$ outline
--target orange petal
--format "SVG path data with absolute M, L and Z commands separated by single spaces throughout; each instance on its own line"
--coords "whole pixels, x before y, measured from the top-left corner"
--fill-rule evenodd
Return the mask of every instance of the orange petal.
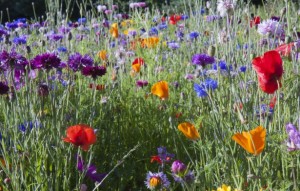
M 185 123 L 182 123 L 178 125 L 178 129 L 188 138 L 192 140 L 198 140 L 196 139 L 200 138 L 199 134 L 196 128 L 192 124 L 188 122 L 183 122 Z
M 136 72 L 139 72 L 141 67 L 141 64 L 139 63 L 134 64 L 132 65 L 132 69 Z
M 165 99 L 168 98 L 169 94 L 168 89 L 168 83 L 165 81 L 161 81 L 156 83 L 152 86 L 151 91 L 151 93 L 161 98 L 161 99 Z
M 266 129 L 261 126 L 259 126 L 254 129 L 248 132 L 237 133 L 231 137 L 235 141 L 247 151 L 252 154 L 255 155 L 256 155 L 260 154 L 263 150 L 265 145 Z

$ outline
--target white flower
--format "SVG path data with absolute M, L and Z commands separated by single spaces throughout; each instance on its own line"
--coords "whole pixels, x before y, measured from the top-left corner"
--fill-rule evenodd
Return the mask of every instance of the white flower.
M 102 12 L 106 10 L 108 8 L 104 5 L 98 5 L 97 8 L 98 12 Z
M 232 15 L 235 7 L 236 5 L 236 0 L 218 0 L 217 9 L 218 12 L 220 12 L 220 16 L 223 17 L 227 15 L 228 13 L 228 15 Z
M 277 21 L 275 20 L 269 19 L 262 22 L 263 23 L 258 24 L 258 33 L 262 35 L 277 35 L 279 36 L 283 34 L 284 32 L 282 25 Z

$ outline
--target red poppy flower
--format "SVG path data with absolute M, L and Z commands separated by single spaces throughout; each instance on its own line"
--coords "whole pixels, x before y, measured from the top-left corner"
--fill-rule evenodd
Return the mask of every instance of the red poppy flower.
M 174 25 L 178 24 L 176 23 L 181 20 L 181 16 L 179 15 L 173 15 L 171 16 L 170 17 L 169 21 L 170 23 L 170 24 Z
M 154 156 L 151 156 L 151 163 L 156 162 L 160 164 L 162 164 L 162 161 L 158 155 Z
M 255 16 L 251 19 L 253 20 L 250 20 L 250 27 L 252 27 L 256 25 L 260 24 L 260 17 L 259 16 Z
M 81 124 L 77 124 L 79 125 L 76 125 L 68 127 L 67 132 L 66 130 L 67 137 L 63 138 L 63 141 L 71 143 L 77 146 L 79 146 L 85 151 L 87 151 L 89 149 L 90 145 L 94 144 L 96 141 L 96 135 L 93 128 L 92 128 L 87 125 Z
M 254 58 L 252 61 L 253 68 L 254 68 L 256 72 L 257 72 L 259 85 L 262 90 L 267 93 L 270 94 L 274 93 L 278 88 L 278 84 L 281 88 L 281 84 L 280 81 L 283 74 L 283 71 L 282 60 L 278 52 L 273 50 L 271 51 L 265 52 L 263 56 Z
M 294 43 L 291 43 L 287 44 L 283 44 L 277 47 L 275 50 L 276 51 L 281 55 L 285 57 L 289 57 L 291 54 L 292 49 L 294 45 Z
M 132 63 L 132 68 L 135 72 L 139 72 L 140 70 L 141 65 L 145 64 L 144 63 L 144 60 L 141 58 L 136 58 Z

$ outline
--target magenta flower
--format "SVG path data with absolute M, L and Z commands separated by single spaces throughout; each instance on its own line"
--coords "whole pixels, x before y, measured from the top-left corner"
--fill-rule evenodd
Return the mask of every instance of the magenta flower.
M 88 76 L 92 76 L 92 78 L 96 79 L 99 75 L 100 77 L 103 76 L 106 72 L 106 67 L 102 66 L 88 66 L 84 67 L 81 71 L 83 75 Z
M 143 87 L 148 85 L 148 81 L 144 80 L 137 80 L 136 82 L 136 86 L 139 87 Z
M 192 64 L 196 65 L 200 65 L 204 67 L 205 66 L 209 64 L 213 64 L 215 61 L 214 57 L 212 57 L 206 54 L 195 54 L 192 58 Z
M 5 83 L 1 82 L 0 83 L 0 95 L 3 95 L 8 93 L 9 92 L 9 88 Z
M 187 168 L 186 165 L 179 160 L 177 160 L 173 162 L 171 167 L 171 171 L 176 174 L 181 174 L 185 172 Z
M 88 66 L 92 66 L 94 63 L 93 59 L 88 55 L 87 54 L 83 56 L 82 55 L 78 53 L 73 53 L 75 54 L 70 55 L 68 61 L 68 66 L 75 72 L 82 69 L 83 68 Z
M 33 59 L 30 61 L 31 69 L 44 69 L 48 70 L 54 68 L 59 68 L 60 64 L 61 64 L 61 60 L 60 59 L 56 54 L 52 53 L 43 53 L 45 54 L 38 55 Z

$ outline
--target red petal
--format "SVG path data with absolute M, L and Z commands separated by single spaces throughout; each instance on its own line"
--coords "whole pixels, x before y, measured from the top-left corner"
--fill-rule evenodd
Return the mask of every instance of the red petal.
M 277 52 L 284 56 L 289 56 L 291 54 L 292 48 L 294 44 L 295 43 L 288 43 L 290 44 L 285 44 L 281 45 L 275 49 Z
M 282 60 L 278 52 L 274 50 L 266 52 L 262 57 L 259 57 L 255 58 L 252 60 L 252 64 L 257 73 L 262 73 L 268 76 L 276 77 L 277 79 L 281 78 L 281 77 L 283 73 Z
M 273 94 L 278 88 L 278 82 L 275 80 L 271 80 L 267 81 L 260 77 L 258 77 L 259 85 L 262 91 L 266 92 L 264 93 Z M 281 83 L 279 80 L 279 85 L 281 88 Z

